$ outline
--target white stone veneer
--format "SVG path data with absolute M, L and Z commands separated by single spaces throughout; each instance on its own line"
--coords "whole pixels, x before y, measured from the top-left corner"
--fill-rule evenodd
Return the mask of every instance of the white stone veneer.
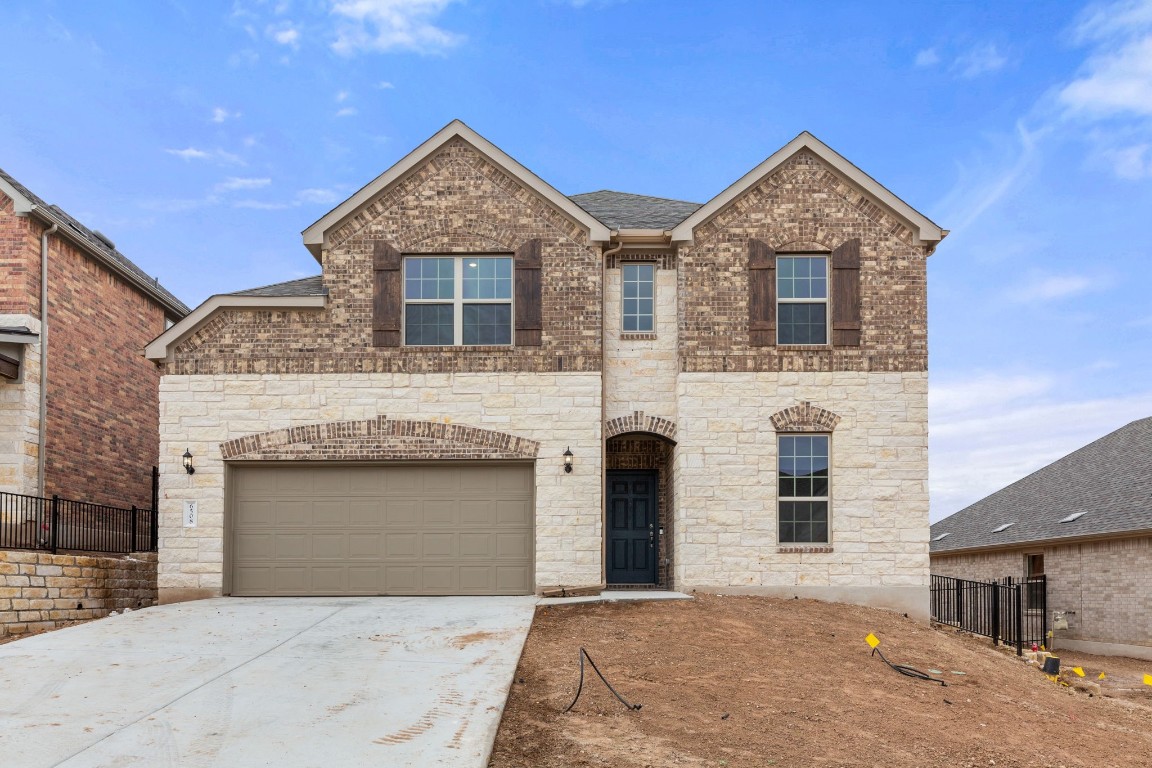
M 635 411 L 642 411 L 648 416 L 658 416 L 674 422 L 676 418 L 676 379 L 678 370 L 676 293 L 677 279 L 675 270 L 656 268 L 655 321 L 656 339 L 622 339 L 621 269 L 606 270 L 605 289 L 605 393 L 606 420 L 630 415 Z
M 928 602 L 929 562 L 927 373 L 681 373 L 678 384 L 679 417 L 676 454 L 675 576 L 677 587 L 820 596 L 910 610 L 925 616 Z M 775 495 L 777 438 L 771 414 L 807 400 L 842 417 L 831 438 L 830 553 L 778 553 Z
M 0 491 L 29 495 L 37 494 L 39 442 L 40 346 L 38 343 L 24 346 L 19 380 L 0 379 Z M 0 315 L 0 326 L 25 326 L 39 333 L 39 320 L 27 315 L 7 315 Z M 18 353 L 14 348 L 9 354 Z
M 601 378 L 599 374 L 506 373 L 502 374 L 328 374 L 164 376 L 160 383 L 161 480 L 160 495 L 159 584 L 160 594 L 202 590 L 219 593 L 223 586 L 224 468 L 219 445 L 225 441 L 260 432 L 322 422 L 386 417 L 464 424 L 526 437 L 542 443 L 536 465 L 536 586 L 600 584 L 602 576 Z M 198 501 L 198 527 L 181 528 L 182 502 Z M 180 462 L 186 448 L 195 456 L 196 474 L 187 475 Z M 569 445 L 575 456 L 573 473 L 564 474 L 561 455 Z

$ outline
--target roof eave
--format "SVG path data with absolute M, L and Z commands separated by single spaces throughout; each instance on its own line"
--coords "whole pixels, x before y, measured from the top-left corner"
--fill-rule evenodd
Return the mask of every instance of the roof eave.
M 390 185 L 404 177 L 451 139 L 461 137 L 490 160 L 531 189 L 569 217 L 589 230 L 588 244 L 607 243 L 611 237 L 609 228 L 514 159 L 459 120 L 454 120 L 377 177 L 303 231 L 302 235 L 305 246 L 320 262 L 328 233 L 337 227 Z
M 808 150 L 860 187 L 910 225 L 916 239 L 916 244 L 929 246 L 929 251 L 949 233 L 918 212 L 863 171 L 808 132 L 804 131 L 787 144 L 728 187 L 675 227 L 672 232 L 672 242 L 691 243 L 694 239 L 694 229 L 709 220 L 734 200 L 772 173 L 798 152 Z
M 324 294 L 285 297 L 267 296 L 238 296 L 230 294 L 218 294 L 212 296 L 177 323 L 156 338 L 145 347 L 145 358 L 158 362 L 169 359 L 172 348 L 200 327 L 207 319 L 218 311 L 226 309 L 259 309 L 263 310 L 284 309 L 321 309 L 326 306 L 328 296 Z
M 1041 546 L 1051 546 L 1110 539 L 1132 538 L 1152 535 L 1152 528 L 1142 528 L 1129 530 L 1105 532 L 1092 534 L 1078 534 L 1059 537 L 1039 538 L 992 544 L 988 544 L 959 547 L 943 550 L 930 550 L 930 556 L 941 556 L 959 554 L 968 554 L 980 552 L 1000 551 Z

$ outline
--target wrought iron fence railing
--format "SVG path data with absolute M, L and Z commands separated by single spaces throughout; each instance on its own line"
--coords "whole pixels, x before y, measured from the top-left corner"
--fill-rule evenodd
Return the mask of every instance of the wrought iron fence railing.
M 65 499 L 55 496 L 48 498 L 0 492 L 0 549 L 22 549 L 55 552 L 61 550 L 109 553 L 122 553 L 157 550 L 157 516 L 154 510 L 133 507 L 123 508 Z
M 1019 580 L 1008 577 L 1002 582 L 983 582 L 936 575 L 931 576 L 931 611 L 933 621 L 991 638 L 994 644 L 1002 643 L 1015 647 L 1017 654 L 1021 656 L 1026 645 L 1045 643 L 1048 629 L 1046 597 L 1046 578 L 1042 576 Z

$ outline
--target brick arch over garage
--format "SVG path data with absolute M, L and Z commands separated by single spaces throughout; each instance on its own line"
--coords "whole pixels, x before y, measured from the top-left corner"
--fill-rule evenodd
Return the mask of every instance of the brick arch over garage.
M 389 419 L 383 415 L 370 419 L 355 421 L 337 421 L 300 426 L 253 434 L 222 443 L 220 447 L 223 460 L 334 460 L 347 461 L 473 459 L 493 460 L 536 459 L 540 446 L 538 442 L 514 435 L 461 424 L 449 424 L 438 422 Z
M 797 405 L 781 410 L 771 416 L 771 420 L 777 432 L 832 432 L 841 420 L 840 416 L 832 412 L 814 405 L 809 402 L 803 402 Z
M 672 442 L 676 442 L 676 424 L 670 420 L 655 416 L 648 416 L 642 411 L 634 411 L 632 414 L 610 420 L 606 423 L 604 435 L 605 440 L 621 435 L 631 433 L 649 433 L 663 437 Z

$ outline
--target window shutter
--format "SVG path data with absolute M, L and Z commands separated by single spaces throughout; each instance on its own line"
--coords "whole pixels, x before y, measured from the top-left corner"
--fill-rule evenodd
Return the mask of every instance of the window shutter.
M 749 342 L 751 346 L 776 346 L 776 255 L 774 249 L 760 240 L 750 239 L 748 243 L 748 274 Z
M 541 240 L 532 238 L 517 249 L 515 256 L 515 346 L 540 346 L 542 333 L 542 312 L 541 308 L 542 286 L 542 263 Z
M 851 239 L 834 249 L 831 256 L 832 276 L 832 284 L 831 289 L 833 342 L 834 346 L 860 346 L 861 340 L 860 251 L 860 239 Z
M 402 256 L 398 250 L 386 242 L 376 240 L 373 249 L 373 337 L 372 346 L 377 347 L 398 347 L 401 343 L 401 315 L 403 303 L 401 287 L 401 276 Z

